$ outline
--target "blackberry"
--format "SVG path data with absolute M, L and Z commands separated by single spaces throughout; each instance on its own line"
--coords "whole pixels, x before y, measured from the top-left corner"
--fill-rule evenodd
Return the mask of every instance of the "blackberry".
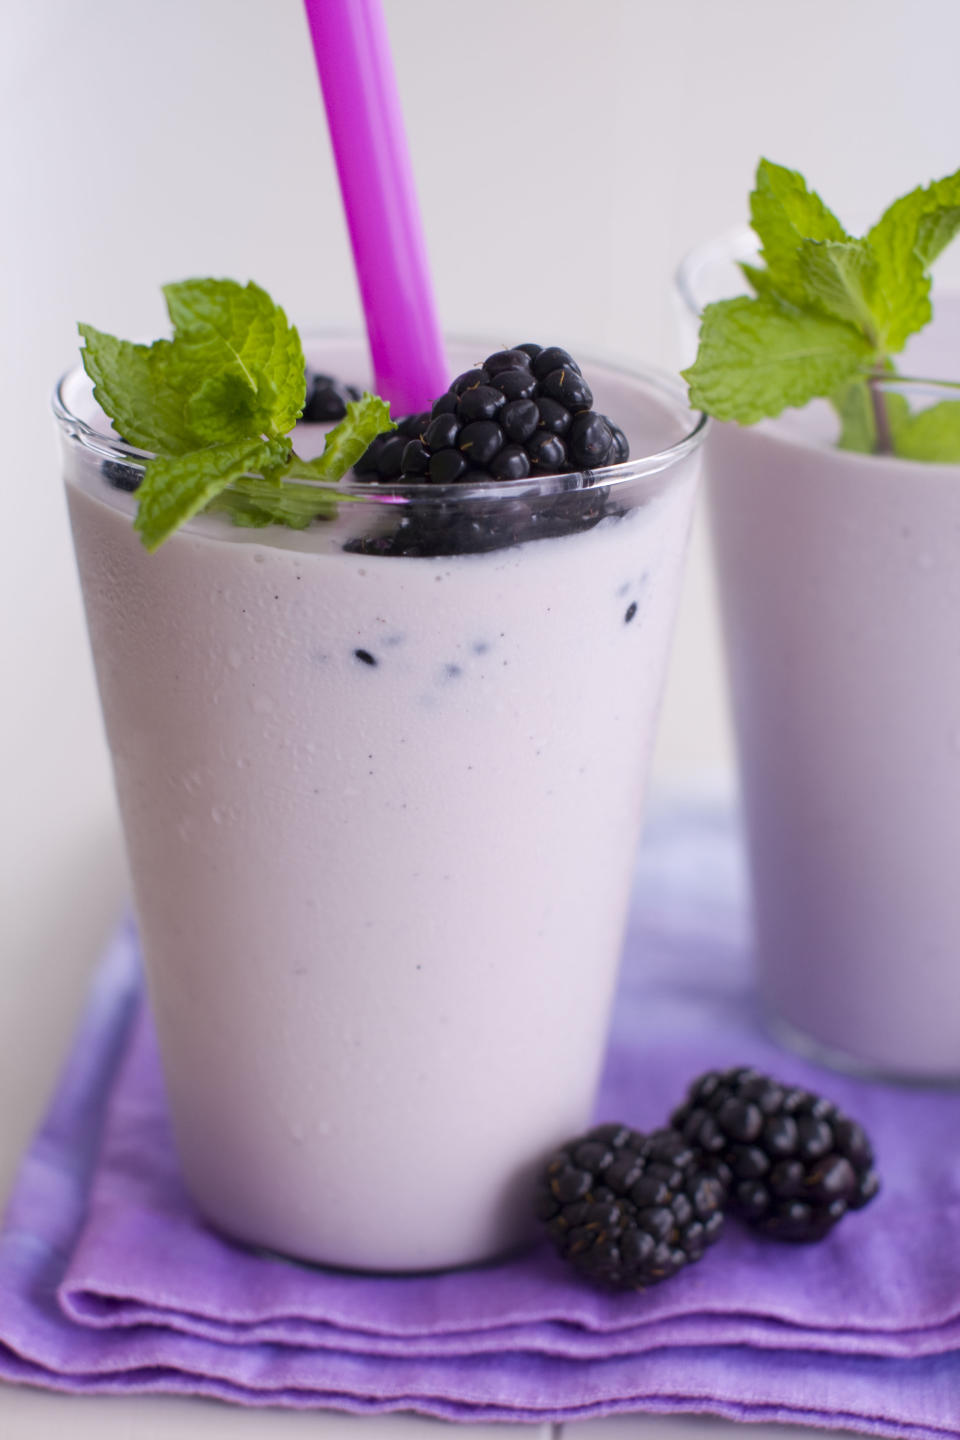
M 135 492 L 143 479 L 144 472 L 142 466 L 138 467 L 119 461 L 108 459 L 102 462 L 100 469 L 104 478 L 112 488 L 129 493 Z
M 302 420 L 309 423 L 337 422 L 345 417 L 347 402 L 360 400 L 361 391 L 354 386 L 344 384 L 329 375 L 319 373 L 307 374 L 306 397 Z
M 548 374 L 556 369 L 565 367 L 579 373 L 580 368 L 567 351 L 559 347 L 551 346 L 539 350 L 536 356 L 532 358 L 531 365 L 534 373 L 539 380 L 545 379 Z
M 567 1144 L 550 1158 L 536 1185 L 535 1210 L 557 1252 L 587 1278 L 600 1285 L 625 1290 L 640 1290 L 675 1275 L 687 1265 L 698 1261 L 723 1230 L 724 1187 L 715 1173 L 704 1167 L 703 1158 L 675 1131 L 666 1128 L 646 1135 L 619 1125 L 601 1125 Z
M 530 438 L 525 447 L 533 469 L 543 474 L 553 474 L 561 472 L 564 468 L 567 456 L 566 448 L 562 439 L 558 436 L 546 430 L 537 430 Z
M 503 372 L 519 369 L 529 371 L 531 363 L 529 355 L 518 348 L 500 350 L 488 357 L 483 363 L 483 367 L 487 372 L 489 376 L 494 377 Z
M 610 429 L 613 439 L 613 448 L 609 463 L 622 463 L 629 458 L 629 443 L 622 429 L 610 421 L 608 417 L 604 417 Z
M 625 461 L 630 452 L 622 429 L 592 409 L 593 395 L 576 362 L 564 349 L 526 343 L 492 353 L 480 364 L 458 375 L 411 431 L 409 417 L 397 423 L 401 435 L 421 441 L 429 456 L 414 446 L 405 452 L 378 435 L 354 470 L 369 479 L 415 483 L 424 479 L 443 484 L 482 479 L 522 479 L 531 474 L 569 474 Z M 451 459 L 432 463 L 438 451 L 459 449 L 470 461 L 460 468 Z M 401 457 L 409 454 L 409 468 Z M 483 423 L 482 432 L 472 428 Z
M 457 416 L 452 414 L 440 414 L 431 419 L 424 432 L 423 441 L 425 446 L 431 453 L 452 448 L 456 445 L 460 427 Z
M 835 1104 L 802 1089 L 786 1086 L 748 1067 L 706 1073 L 692 1084 L 686 1101 L 670 1119 L 688 1144 L 695 1146 L 729 1190 L 728 1210 L 752 1226 L 780 1240 L 802 1243 L 822 1240 L 848 1211 L 863 1208 L 877 1193 L 879 1186 L 871 1145 L 861 1126 L 846 1116 Z
M 537 401 L 538 410 L 542 427 L 562 436 L 569 430 L 572 418 L 570 411 L 562 404 L 545 396 L 540 396 Z
M 491 384 L 503 394 L 507 401 L 512 401 L 531 398 L 537 391 L 537 382 L 529 369 L 507 369 L 497 373 L 492 379 Z
M 377 474 L 379 479 L 385 481 L 397 480 L 402 472 L 403 455 L 406 448 L 407 441 L 404 435 L 398 431 L 386 435 L 380 448 L 377 460 Z
M 433 418 L 440 414 L 456 413 L 459 401 L 457 395 L 451 390 L 441 395 L 434 403 L 430 413 Z
M 610 463 L 614 445 L 614 435 L 605 417 L 588 410 L 573 417 L 566 443 L 569 457 L 579 468 L 586 469 L 600 468 Z
M 583 377 L 573 368 L 565 366 L 550 372 L 539 384 L 539 393 L 565 406 L 572 414 L 591 409 L 593 402 L 592 392 Z
M 454 483 L 467 474 L 468 463 L 459 450 L 449 448 L 435 451 L 430 457 L 428 471 L 429 481 L 443 485 Z
M 474 367 L 458 376 L 453 380 L 448 389 L 458 396 L 462 395 L 469 389 L 488 384 L 490 376 L 484 367 Z
M 506 480 L 521 479 L 525 478 L 530 474 L 531 464 L 530 458 L 526 450 L 518 444 L 507 444 L 489 463 L 488 469 L 493 478 Z
M 630 452 L 622 429 L 592 409 L 593 396 L 577 364 L 564 349 L 526 343 L 494 352 L 481 363 L 457 376 L 427 414 L 400 419 L 396 430 L 376 437 L 353 469 L 359 478 L 377 483 L 454 485 L 491 481 L 515 481 L 547 475 L 571 475 L 570 488 L 541 496 L 508 515 L 503 504 L 472 509 L 469 517 L 452 518 L 437 507 L 410 503 L 392 536 L 380 534 L 349 542 L 352 548 L 368 553 L 432 555 L 464 553 L 584 530 L 609 514 L 619 513 L 606 489 L 581 483 L 579 473 L 627 460 Z
M 397 421 L 397 431 L 407 439 L 421 438 L 432 418 L 432 412 L 425 412 L 406 416 Z
M 506 402 L 505 394 L 493 385 L 484 384 L 471 387 L 463 392 L 459 399 L 456 412 L 457 417 L 462 424 L 474 421 L 493 419 Z
M 402 456 L 402 472 L 407 475 L 425 475 L 428 469 L 431 453 L 420 439 L 410 439 L 405 445 Z
M 497 417 L 507 439 L 521 443 L 529 439 L 540 424 L 540 414 L 537 404 L 531 399 L 519 399 L 506 404 Z
M 463 426 L 457 438 L 457 447 L 472 466 L 483 466 L 490 462 L 504 445 L 504 433 L 495 420 L 475 420 Z

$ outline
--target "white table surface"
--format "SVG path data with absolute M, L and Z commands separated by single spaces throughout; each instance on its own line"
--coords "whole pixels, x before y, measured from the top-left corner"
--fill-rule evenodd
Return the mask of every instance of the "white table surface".
M 825 1440 L 849 1440 L 849 1433 L 764 1424 L 746 1427 L 705 1416 L 624 1416 L 562 1424 L 475 1424 L 461 1426 L 410 1415 L 356 1417 L 330 1412 L 265 1409 L 251 1410 L 210 1401 L 174 1397 L 84 1398 L 62 1396 L 21 1387 L 0 1386 L 0 1435 L 6 1440 L 154 1440 L 308 1440 L 445 1440 L 443 1432 L 459 1432 L 468 1440 L 742 1440 Z
M 556 1425 L 474 1424 L 463 1426 L 407 1415 L 361 1418 L 330 1412 L 265 1409 L 251 1410 L 210 1401 L 174 1397 L 88 1398 L 67 1397 L 20 1387 L 0 1386 L 0 1433 L 4 1440 L 135 1440 L 308 1440 L 445 1440 L 443 1432 L 459 1432 L 468 1440 L 742 1440 L 836 1440 L 849 1440 L 849 1433 L 764 1424 L 746 1427 L 705 1416 L 626 1416 Z

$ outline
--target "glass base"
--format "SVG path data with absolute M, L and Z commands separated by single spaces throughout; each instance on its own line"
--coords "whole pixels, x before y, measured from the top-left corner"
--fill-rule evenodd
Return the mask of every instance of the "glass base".
M 960 1088 L 960 1073 L 940 1074 L 898 1070 L 848 1053 L 824 1044 L 777 1015 L 767 1012 L 765 1018 L 766 1027 L 774 1040 L 785 1048 L 818 1065 L 865 1079 L 880 1081 L 912 1088 Z

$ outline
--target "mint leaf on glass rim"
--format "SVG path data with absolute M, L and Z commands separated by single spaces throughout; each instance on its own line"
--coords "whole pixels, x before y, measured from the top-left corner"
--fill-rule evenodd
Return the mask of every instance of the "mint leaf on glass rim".
M 836 442 L 837 448 L 862 453 L 871 453 L 877 448 L 876 417 L 869 384 L 864 377 L 858 376 L 846 383 L 830 399 L 840 421 L 840 432 Z
M 378 397 L 365 391 L 359 400 L 347 402 L 345 418 L 327 433 L 324 450 L 320 456 L 310 461 L 293 460 L 288 473 L 293 476 L 331 481 L 337 480 L 349 470 L 363 454 L 373 439 L 379 434 L 396 427 L 391 419 L 389 405 Z
M 286 480 L 281 485 L 257 476 L 245 475 L 234 481 L 209 503 L 208 510 L 228 513 L 235 524 L 257 527 L 278 523 L 292 529 L 306 529 L 315 519 L 333 519 L 339 501 L 357 498 L 350 496 L 335 496 L 324 486 L 292 483 Z
M 252 471 L 276 473 L 286 464 L 289 456 L 289 442 L 256 438 L 222 443 L 177 456 L 157 457 L 148 462 L 143 480 L 136 493 L 138 504 L 134 525 L 148 551 L 153 552 L 181 525 L 198 513 L 229 484 Z
M 788 406 L 802 406 L 817 395 L 830 394 L 855 374 L 870 355 L 870 344 L 854 328 L 825 315 L 790 310 L 770 298 L 739 297 L 708 306 L 704 312 L 697 363 L 683 373 L 689 384 L 691 404 L 721 419 L 733 419 L 745 425 L 778 414 Z
M 305 461 L 292 454 L 280 471 L 284 483 L 278 485 L 254 476 L 244 476 L 229 485 L 210 507 L 228 512 L 236 523 L 257 526 L 275 523 L 302 530 L 316 519 L 329 519 L 336 513 L 337 503 L 360 498 L 346 493 L 334 495 L 329 487 L 352 468 L 376 435 L 395 428 L 387 403 L 366 391 L 358 401 L 349 401 L 345 418 L 327 434 L 324 452 L 314 460 Z M 301 484 L 292 483 L 296 478 L 327 483 Z
M 148 550 L 154 551 L 181 525 L 205 508 L 226 512 L 237 525 L 258 526 L 276 523 L 302 529 L 314 519 L 333 519 L 339 501 L 354 498 L 331 490 L 361 456 L 375 435 L 393 427 L 387 403 L 370 394 L 348 405 L 346 418 L 327 435 L 324 454 L 309 463 L 296 456 L 289 435 L 303 411 L 306 383 L 304 356 L 298 332 L 262 287 L 227 280 L 193 279 L 166 286 L 164 292 L 175 335 L 148 346 L 136 345 L 81 324 L 83 365 L 94 384 L 95 397 L 123 440 L 151 452 L 137 496 L 135 527 Z M 291 484 L 297 478 L 326 484 Z
M 125 441 L 146 450 L 159 453 L 180 454 L 196 447 L 201 442 L 186 420 L 187 396 L 171 385 L 167 373 L 167 360 L 173 342 L 159 341 L 150 347 L 118 339 L 82 323 L 78 328 L 85 343 L 81 353 L 83 365 L 94 386 L 94 397 Z
M 960 464 L 960 400 L 946 400 L 923 409 L 910 412 L 903 396 L 893 395 L 888 399 L 904 401 L 902 407 L 891 411 L 891 428 L 895 453 L 902 458 L 929 462 Z
M 742 263 L 740 269 L 755 294 L 707 305 L 703 310 L 697 359 L 685 372 L 692 402 L 721 419 L 748 425 L 819 397 L 828 398 L 840 416 L 840 448 L 955 461 L 953 401 L 910 415 L 904 397 L 880 383 L 897 376 L 892 358 L 932 318 L 929 266 L 960 231 L 960 170 L 895 200 L 863 238 L 852 237 L 799 173 L 761 158 L 750 198 L 750 220 L 759 240 L 762 265 Z

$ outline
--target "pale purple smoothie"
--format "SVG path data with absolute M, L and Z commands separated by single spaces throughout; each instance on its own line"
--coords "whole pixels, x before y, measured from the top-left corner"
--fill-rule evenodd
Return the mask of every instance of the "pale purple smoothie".
M 188 1187 L 209 1219 L 240 1239 L 314 1261 L 378 1270 L 415 1270 L 474 1263 L 527 1238 L 531 1173 L 549 1150 L 588 1123 L 601 1061 L 641 815 L 644 781 L 678 591 L 698 461 L 695 422 L 674 392 L 612 372 L 591 372 L 600 404 L 625 425 L 634 457 L 679 445 L 663 462 L 620 482 L 619 510 L 590 529 L 475 554 L 399 558 L 344 550 L 384 507 L 343 504 L 338 519 L 303 531 L 235 529 L 220 515 L 196 518 L 150 556 L 130 527 L 135 498 L 108 488 L 84 446 L 66 446 L 70 512 L 178 1146 Z M 358 346 L 324 354 L 323 368 L 354 380 L 363 374 Z
M 813 414 L 745 430 L 715 426 L 706 466 L 751 858 L 760 982 L 767 1011 L 792 1043 L 817 1049 L 835 1062 L 919 1078 L 960 1078 L 960 668 L 960 467 L 846 454 L 816 442 Z
M 837 451 L 837 419 L 825 401 L 754 426 L 714 425 L 706 448 L 705 463 L 753 883 L 759 983 L 770 1021 L 788 1042 L 834 1064 L 917 1080 L 960 1081 L 960 639 L 960 467 Z M 900 366 L 903 374 L 948 379 L 958 376 L 960 298 L 938 296 L 933 326 L 912 339 Z M 739 288 L 727 246 L 692 256 L 681 277 L 687 300 L 702 303 Z M 959 392 L 913 389 L 910 404 L 952 399 Z

